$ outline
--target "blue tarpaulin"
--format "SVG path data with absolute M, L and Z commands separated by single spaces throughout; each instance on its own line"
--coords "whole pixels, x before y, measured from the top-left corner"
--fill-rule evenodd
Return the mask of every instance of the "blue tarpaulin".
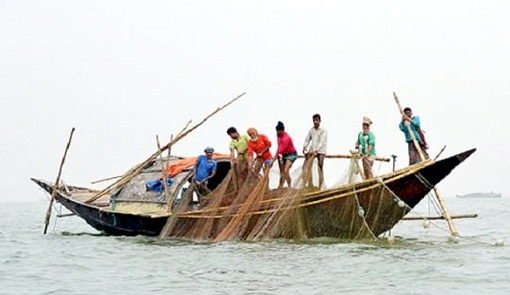
M 157 180 L 152 180 L 147 182 L 146 185 L 148 189 L 155 192 L 160 193 L 164 190 L 164 186 L 161 178 Z M 165 180 L 167 181 L 167 186 L 170 187 L 173 183 L 173 179 L 169 177 Z

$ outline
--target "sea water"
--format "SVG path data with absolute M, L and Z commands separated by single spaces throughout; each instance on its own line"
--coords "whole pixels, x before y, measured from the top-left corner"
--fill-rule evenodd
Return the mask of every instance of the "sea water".
M 477 213 L 479 218 L 454 220 L 460 235 L 460 239 L 450 239 L 446 221 L 433 221 L 426 229 L 422 221 L 401 221 L 386 238 L 376 242 L 366 241 L 345 241 L 325 238 L 306 241 L 289 241 L 283 240 L 255 243 L 238 242 L 200 243 L 173 240 L 161 242 L 149 237 L 117 237 L 100 234 L 77 217 L 53 218 L 47 235 L 42 235 L 47 202 L 23 203 L 0 203 L 0 294 L 294 294 L 510 294 L 510 231 L 508 227 L 510 196 L 491 199 L 471 199 L 447 198 L 445 202 L 451 214 Z M 434 208 L 425 199 L 411 215 L 422 216 L 435 213 Z

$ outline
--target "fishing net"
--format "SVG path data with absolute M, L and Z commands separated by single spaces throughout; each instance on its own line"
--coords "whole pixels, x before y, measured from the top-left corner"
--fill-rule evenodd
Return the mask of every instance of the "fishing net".
M 343 238 L 375 238 L 377 234 L 391 228 L 411 208 L 397 205 L 400 200 L 390 188 L 381 184 L 376 178 L 362 181 L 358 159 L 352 159 L 343 174 L 331 188 L 318 187 L 317 159 L 309 158 L 293 169 L 291 187 L 278 188 L 279 173 L 278 164 L 259 173 L 250 172 L 243 183 L 239 184 L 235 169 L 231 169 L 220 184 L 211 192 L 204 196 L 196 184 L 191 184 L 173 206 L 172 213 L 161 233 L 160 237 L 177 237 L 195 240 L 216 241 L 246 240 L 254 241 L 279 238 L 294 239 L 303 239 L 320 236 L 329 236 Z M 194 194 L 200 196 L 198 205 L 192 202 Z

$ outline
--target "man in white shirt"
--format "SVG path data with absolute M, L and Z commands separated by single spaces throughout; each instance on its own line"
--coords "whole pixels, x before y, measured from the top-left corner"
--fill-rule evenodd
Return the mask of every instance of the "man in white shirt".
M 327 147 L 327 132 L 324 128 L 320 127 L 321 122 L 321 118 L 320 114 L 315 114 L 312 116 L 313 122 L 313 126 L 308 133 L 305 138 L 303 149 L 303 153 L 306 158 L 305 163 L 310 162 L 307 160 L 313 160 L 316 156 L 318 163 L 319 185 L 318 187 L 322 188 L 324 182 L 323 169 L 323 165 Z M 313 185 L 310 170 L 311 165 L 304 165 L 303 168 L 304 187 Z

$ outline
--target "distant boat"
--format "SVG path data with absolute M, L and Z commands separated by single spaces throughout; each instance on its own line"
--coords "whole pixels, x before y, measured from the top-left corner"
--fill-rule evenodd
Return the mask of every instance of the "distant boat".
M 456 195 L 456 197 L 461 198 L 499 198 L 501 197 L 501 193 L 489 192 L 490 193 L 475 192 L 477 193 L 472 193 L 461 195 Z

